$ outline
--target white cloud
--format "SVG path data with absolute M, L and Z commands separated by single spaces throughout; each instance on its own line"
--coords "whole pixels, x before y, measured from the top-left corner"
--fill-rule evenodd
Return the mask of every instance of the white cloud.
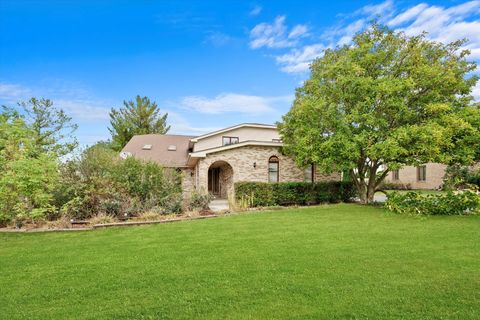
M 231 41 L 232 39 L 230 36 L 224 33 L 220 32 L 209 32 L 209 33 L 206 38 L 205 41 L 206 42 L 212 43 L 214 46 L 219 47 L 225 45 Z
M 480 21 L 478 15 L 480 12 L 480 1 L 471 1 L 459 5 L 448 8 L 437 6 L 431 6 L 424 4 L 418 9 L 419 5 L 408 10 L 398 15 L 389 21 L 388 25 L 397 27 L 397 29 L 403 31 L 408 35 L 417 35 L 425 31 L 428 33 L 427 37 L 432 40 L 446 43 L 467 37 L 469 41 L 465 47 L 470 49 L 472 53 L 470 57 L 474 59 L 480 59 Z
M 415 18 L 428 7 L 428 5 L 424 3 L 415 6 L 409 9 L 398 15 L 389 21 L 388 21 L 387 25 L 393 27 L 406 22 L 410 21 Z
M 253 28 L 250 33 L 250 47 L 253 49 L 264 47 L 273 48 L 283 48 L 292 47 L 298 44 L 298 39 L 308 35 L 308 27 L 305 25 L 295 25 L 289 32 L 287 27 L 285 24 L 285 16 L 278 16 L 272 24 L 266 23 L 260 23 Z
M 281 65 L 281 70 L 287 73 L 295 73 L 308 71 L 311 61 L 316 58 L 320 56 L 325 48 L 325 46 L 321 44 L 307 45 L 300 49 L 295 49 L 288 53 L 276 57 L 277 63 Z
M 171 126 L 169 133 L 173 134 L 194 135 L 199 135 L 215 131 L 220 129 L 222 127 L 199 127 L 193 126 L 181 115 L 175 112 L 176 111 L 166 110 L 168 114 L 168 122 Z
M 478 81 L 476 85 L 473 89 L 472 92 L 472 96 L 474 97 L 475 101 L 480 102 L 480 81 Z
M 392 0 L 387 0 L 379 4 L 373 5 L 367 5 L 363 7 L 355 12 L 357 14 L 367 15 L 370 18 L 379 17 L 381 18 L 391 14 L 394 10 L 394 4 Z
M 90 100 L 74 99 L 71 100 L 67 99 L 53 99 L 54 105 L 64 110 L 64 111 L 75 119 L 84 120 L 109 120 L 109 113 L 110 109 L 107 107 L 105 102 L 101 101 Z
M 261 6 L 257 5 L 249 12 L 250 17 L 251 16 L 255 16 L 259 15 L 262 11 L 263 8 Z
M 55 106 L 64 110 L 69 115 L 73 117 L 74 121 L 83 120 L 105 120 L 109 118 L 109 111 L 110 107 L 109 102 L 95 97 L 85 89 L 57 79 L 47 81 L 46 86 L 36 87 L 29 87 L 18 84 L 4 82 L 0 83 L 0 103 L 5 103 L 12 104 L 23 101 L 28 101 L 31 97 L 46 98 L 52 100 Z
M 227 113 L 225 112 L 237 113 L 256 114 L 274 112 L 276 103 L 288 103 L 293 101 L 293 96 L 266 97 L 233 93 L 223 93 L 211 98 L 200 96 L 190 96 L 184 97 L 181 101 L 181 105 L 185 108 L 191 109 L 203 113 L 212 114 Z
M 279 16 L 272 25 L 264 23 L 256 26 L 252 31 L 250 46 L 254 48 L 264 47 L 289 49 L 275 56 L 276 61 L 282 71 L 288 73 L 305 73 L 313 59 L 321 56 L 324 49 L 350 44 L 355 34 L 364 30 L 372 19 L 376 19 L 380 23 L 384 24 L 398 31 L 403 31 L 409 36 L 421 34 L 426 31 L 429 39 L 445 43 L 465 38 L 470 41 L 463 47 L 471 51 L 470 59 L 480 60 L 480 0 L 471 1 L 448 7 L 439 6 L 422 3 L 401 9 L 396 8 L 393 1 L 388 0 L 378 4 L 365 6 L 348 15 L 337 24 L 323 32 L 320 36 L 321 41 L 299 45 L 298 38 L 292 42 L 287 33 L 300 37 L 308 35 L 311 40 L 315 38 L 304 25 L 297 25 L 288 32 L 284 16 Z
M 296 25 L 290 32 L 288 36 L 289 39 L 294 39 L 298 37 L 302 37 L 307 35 L 308 33 L 308 27 L 305 25 Z
M 20 85 L 16 84 L 1 82 L 0 85 L 0 100 L 4 101 L 6 103 L 11 103 L 18 102 L 27 98 L 31 95 L 31 91 L 30 89 Z

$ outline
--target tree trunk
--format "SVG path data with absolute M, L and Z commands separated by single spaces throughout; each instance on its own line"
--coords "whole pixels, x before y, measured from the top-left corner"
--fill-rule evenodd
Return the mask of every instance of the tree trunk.
M 359 168 L 356 173 L 354 170 L 350 170 L 350 175 L 353 182 L 357 190 L 360 201 L 363 204 L 369 204 L 374 202 L 374 196 L 377 189 L 380 184 L 385 178 L 389 170 L 385 170 L 378 178 L 377 176 L 377 172 L 379 165 L 378 163 L 373 163 L 373 165 L 368 167 Z M 366 172 L 369 172 L 369 176 L 367 180 L 366 176 Z

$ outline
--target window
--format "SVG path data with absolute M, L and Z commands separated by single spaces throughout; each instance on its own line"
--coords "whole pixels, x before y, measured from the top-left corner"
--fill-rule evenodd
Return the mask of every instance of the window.
M 239 139 L 240 138 L 236 137 L 223 136 L 222 139 L 222 145 L 225 146 L 233 144 L 239 143 Z
M 314 166 L 315 165 L 311 164 L 306 167 L 305 166 L 304 173 L 304 181 L 307 182 L 313 183 L 314 181 L 314 172 L 315 174 Z
M 417 180 L 420 181 L 426 181 L 426 166 L 424 165 L 417 167 Z
M 151 150 L 152 149 L 152 145 L 150 144 L 146 144 L 141 148 L 144 150 Z
M 278 157 L 274 156 L 273 156 L 271 157 L 270 157 L 268 165 L 268 182 L 273 183 L 279 182 L 279 161 Z
M 393 170 L 392 173 L 392 180 L 399 180 L 399 170 L 397 169 L 398 170 Z

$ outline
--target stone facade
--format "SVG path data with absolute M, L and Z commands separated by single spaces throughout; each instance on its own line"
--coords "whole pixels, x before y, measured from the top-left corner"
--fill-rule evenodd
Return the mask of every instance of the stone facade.
M 182 168 L 181 170 L 182 182 L 182 191 L 183 197 L 185 200 L 189 200 L 192 193 L 195 189 L 195 169 L 193 168 Z
M 397 184 L 408 185 L 413 189 L 441 189 L 443 182 L 443 178 L 445 174 L 446 165 L 437 163 L 426 163 L 426 177 L 425 181 L 419 181 L 417 174 L 417 167 L 413 166 L 407 166 L 399 170 L 398 180 L 394 180 L 393 172 L 390 172 L 385 180 L 386 182 L 391 183 Z
M 300 182 L 305 181 L 304 169 L 297 167 L 293 159 L 280 153 L 279 147 L 263 146 L 244 146 L 210 154 L 199 160 L 196 166 L 196 171 L 198 172 L 196 184 L 196 189 L 204 192 L 208 190 L 208 169 L 218 162 L 227 162 L 232 170 L 226 173 L 224 177 L 220 177 L 220 182 L 228 185 L 226 193 L 230 192 L 234 182 L 246 181 L 253 182 L 268 182 L 268 162 L 271 156 L 276 156 L 279 160 L 279 182 Z M 316 172 L 315 177 L 316 181 L 323 181 L 340 180 L 341 176 L 337 173 L 327 175 Z M 225 197 L 225 188 L 221 195 Z M 231 180 L 226 177 L 230 176 Z

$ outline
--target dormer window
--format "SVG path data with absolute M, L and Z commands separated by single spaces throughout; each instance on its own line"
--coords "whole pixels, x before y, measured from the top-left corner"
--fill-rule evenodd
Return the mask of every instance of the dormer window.
M 151 150 L 152 149 L 152 145 L 150 144 L 146 144 L 141 148 L 144 150 Z
M 176 151 L 177 149 L 176 145 L 169 145 L 167 150 L 170 151 Z
M 239 138 L 237 137 L 223 136 L 222 139 L 222 145 L 225 146 L 233 144 L 239 143 Z

